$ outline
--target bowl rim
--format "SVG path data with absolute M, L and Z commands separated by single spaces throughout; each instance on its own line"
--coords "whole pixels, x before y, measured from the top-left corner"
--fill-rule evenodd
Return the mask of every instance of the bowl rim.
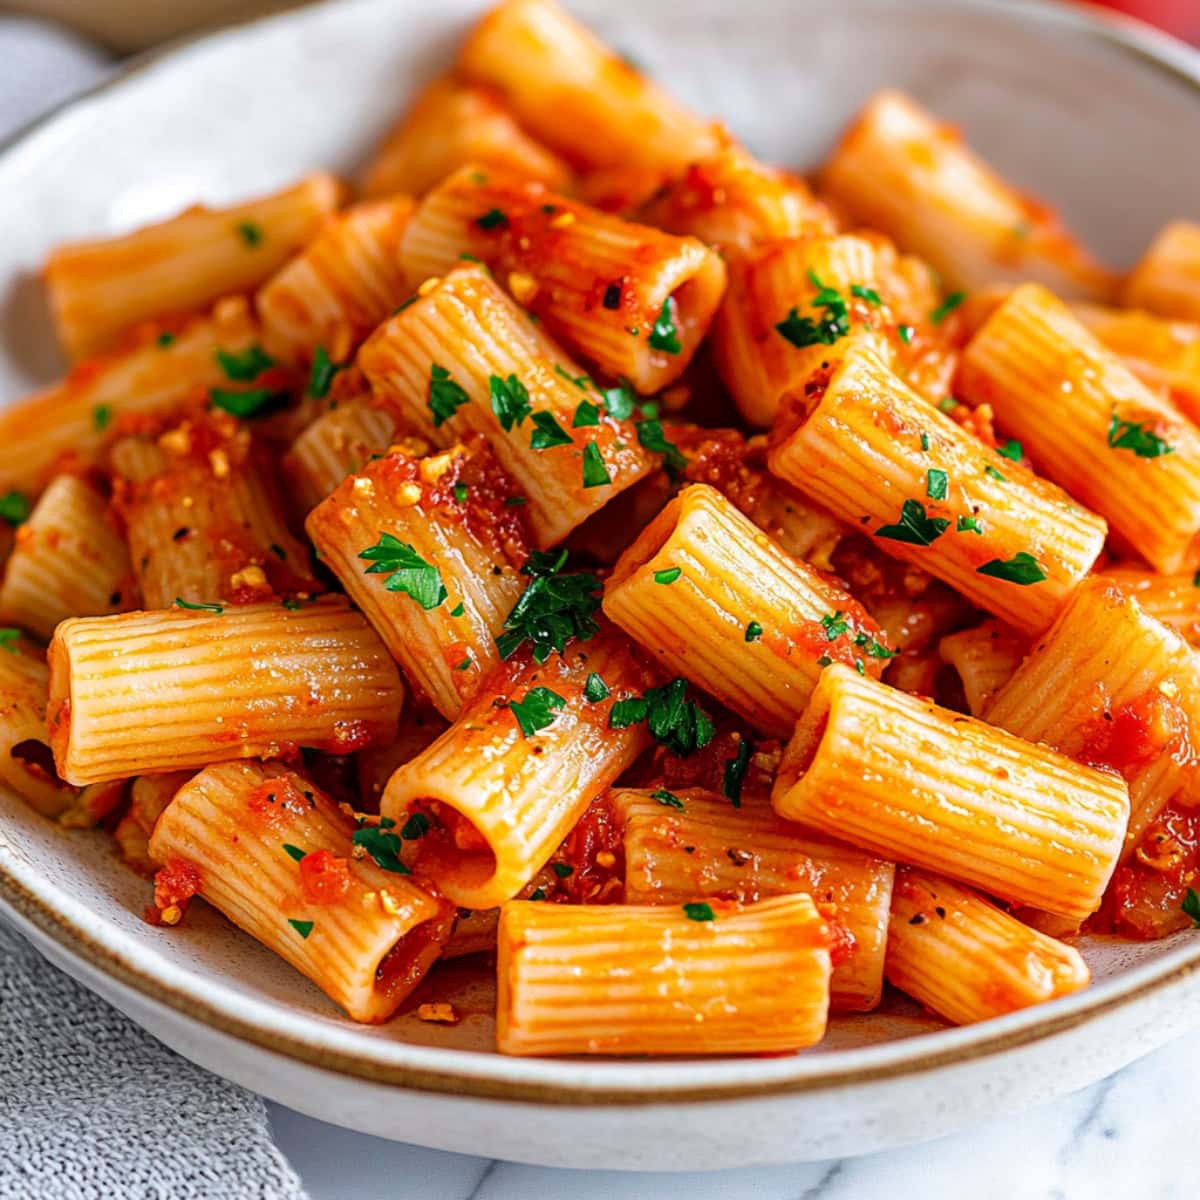
M 1200 939 L 1188 939 L 1149 962 L 1126 970 L 1077 994 L 976 1025 L 919 1034 L 872 1046 L 776 1059 L 627 1060 L 527 1059 L 384 1040 L 361 1043 L 359 1026 L 315 1024 L 308 1014 L 282 1014 L 265 1001 L 230 991 L 221 978 L 197 987 L 195 970 L 164 962 L 132 934 L 120 930 L 35 873 L 0 825 L 0 910 L 51 940 L 68 959 L 78 960 L 138 993 L 141 998 L 230 1036 L 318 1068 L 399 1088 L 474 1098 L 578 1106 L 628 1106 L 771 1097 L 844 1088 L 935 1072 L 1056 1038 L 1200 972 Z M 1200 114 L 1200 53 L 1139 20 L 1090 5 L 1068 7 L 1058 0 L 969 0 L 966 5 L 1020 23 L 1050 22 L 1070 32 L 1095 38 L 1195 91 Z M 140 54 L 98 84 L 30 121 L 0 142 L 0 164 L 82 108 L 92 106 L 152 69 L 180 64 L 191 54 L 262 25 L 306 21 L 315 12 L 336 8 L 336 0 L 321 0 L 236 20 Z M 862 7 L 901 7 L 909 0 L 855 0 Z M 963 0 L 924 0 L 926 6 L 964 8 Z M 383 4 L 388 0 L 358 0 L 363 4 Z

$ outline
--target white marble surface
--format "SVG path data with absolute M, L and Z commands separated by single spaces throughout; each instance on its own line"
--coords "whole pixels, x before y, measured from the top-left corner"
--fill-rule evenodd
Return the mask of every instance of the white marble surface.
M 1200 1071 L 1199 1033 L 1176 1042 L 1101 1083 L 1047 1107 L 991 1121 L 972 1130 L 931 1143 L 852 1159 L 701 1174 L 663 1174 L 557 1170 L 498 1162 L 395 1144 L 341 1130 L 270 1105 L 277 1142 L 301 1175 L 314 1200 L 754 1200 L 951 1200 L 1179 1200 L 1195 1198 L 1200 1176 L 1200 1139 L 1193 1130 L 1192 1099 Z

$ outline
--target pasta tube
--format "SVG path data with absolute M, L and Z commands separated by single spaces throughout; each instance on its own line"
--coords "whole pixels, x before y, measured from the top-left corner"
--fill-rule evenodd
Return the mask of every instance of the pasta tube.
M 171 610 L 69 620 L 59 625 L 50 649 L 50 731 L 56 764 L 63 779 L 79 784 L 200 767 L 219 761 L 288 755 L 301 746 L 343 753 L 394 737 L 404 693 L 394 663 L 365 620 L 340 598 L 329 597 L 293 610 L 277 603 L 236 607 L 203 604 L 204 611 Z
M 436 879 L 445 895 L 462 908 L 486 909 L 513 897 L 540 869 L 585 810 L 592 797 L 613 782 L 649 744 L 645 725 L 610 728 L 612 704 L 642 693 L 651 678 L 613 629 L 605 629 L 586 642 L 572 641 L 562 655 L 553 654 L 541 665 L 523 654 L 515 658 L 468 703 L 446 733 L 392 775 L 381 800 L 381 813 L 399 822 L 414 812 L 427 812 L 432 829 L 416 842 L 415 869 Z M 604 700 L 588 698 L 601 694 L 588 680 L 595 675 L 607 690 Z
M 613 377 L 626 377 L 643 395 L 657 392 L 678 378 L 694 356 L 716 312 L 725 287 L 726 271 L 720 256 L 695 238 L 675 236 L 646 225 L 634 224 L 549 191 L 544 184 L 471 165 L 462 168 L 426 195 L 403 236 L 401 257 L 412 286 L 454 267 L 464 256 L 489 264 L 520 304 L 532 311 L 565 347 Z
M 72 616 L 94 616 L 136 607 L 137 590 L 124 541 L 107 518 L 107 502 L 92 486 L 73 475 L 58 475 L 41 497 L 28 520 L 20 528 L 0 586 L 0 624 L 15 624 L 47 641 L 60 621 Z
M 986 720 L 1027 740 L 1045 743 L 1080 761 L 1104 765 L 1122 774 L 1128 782 L 1132 809 L 1124 849 L 1130 853 L 1167 802 L 1181 790 L 1200 801 L 1200 779 L 1197 775 L 1192 739 L 1200 734 L 1200 664 L 1179 635 L 1153 618 L 1111 581 L 1098 577 L 1086 581 L 987 709 Z
M 1193 646 L 1200 646 L 1200 594 L 1194 573 L 1163 575 L 1143 567 L 1117 565 L 1104 569 L 1103 576 L 1118 585 L 1123 592 L 1134 597 L 1145 613 L 1173 628 Z
M 769 469 L 845 520 L 860 525 L 887 554 L 922 567 L 1022 633 L 1035 634 L 1045 629 L 1098 557 L 1107 531 L 1103 519 L 1080 508 L 1065 492 L 985 446 L 962 427 L 921 399 L 893 374 L 871 346 L 859 344 L 826 375 L 818 376 L 775 426 L 768 455 Z
M 463 266 L 426 288 L 422 295 L 380 327 L 360 351 L 358 361 L 378 401 L 393 408 L 405 426 L 443 447 L 478 433 L 488 438 L 500 463 L 528 500 L 526 510 L 534 542 L 541 549 L 557 543 L 612 497 L 651 472 L 652 460 L 640 447 L 632 424 L 600 412 L 601 396 L 589 389 L 579 370 L 478 266 Z
M 65 245 L 51 253 L 44 270 L 61 342 L 74 361 L 111 348 L 120 331 L 153 317 L 198 309 L 225 295 L 252 290 L 314 236 L 322 220 L 339 205 L 343 188 L 331 175 L 315 174 L 286 190 L 221 210 L 196 206 L 171 219 L 116 238 Z
M 257 763 L 228 763 L 207 768 L 179 789 L 158 820 L 148 846 L 154 859 L 232 921 L 308 977 L 356 1021 L 378 1023 L 390 1018 L 437 958 L 454 922 L 451 907 L 385 864 L 391 862 L 377 828 L 356 830 L 330 798 L 296 772 Z M 165 924 L 179 918 L 168 906 L 160 915 Z
M 762 803 L 733 808 L 728 797 L 691 788 L 673 792 L 662 789 L 618 789 L 611 793 L 613 803 L 624 819 L 625 903 L 672 905 L 707 896 L 752 903 L 764 897 L 800 892 L 808 894 L 847 936 L 849 957 L 833 966 L 830 1007 L 835 1011 L 867 1011 L 879 1005 L 883 979 L 883 961 L 894 870 L 893 864 L 840 844 L 813 837 L 809 832 L 783 821 Z
M 935 268 L 950 287 L 972 289 L 1000 281 L 1039 280 L 1065 297 L 1103 299 L 1113 293 L 1115 281 L 1063 227 L 1051 210 L 1030 200 L 999 177 L 965 145 L 957 130 L 941 124 L 902 93 L 886 90 L 871 98 L 821 173 L 821 189 L 859 221 L 884 232 L 904 249 L 921 256 Z
M 1001 305 L 966 347 L 959 371 L 960 394 L 973 403 L 991 405 L 1000 424 L 1020 441 L 1033 460 L 1049 476 L 1108 520 L 1114 531 L 1162 572 L 1196 569 L 1200 561 L 1200 434 L 1170 403 L 1144 386 L 1113 353 L 1098 342 L 1052 294 L 1036 284 L 1021 286 Z
M 328 219 L 315 239 L 267 281 L 256 295 L 255 304 L 263 326 L 264 343 L 270 353 L 287 362 L 311 362 L 319 348 L 336 364 L 344 361 L 363 338 L 409 294 L 397 257 L 400 238 L 415 206 L 412 200 L 403 196 L 386 201 L 358 204 Z
M 700 484 L 689 486 L 663 509 L 618 561 L 605 585 L 604 613 L 656 656 L 672 674 L 684 674 L 762 731 L 786 738 L 803 712 L 824 666 L 833 661 L 853 663 L 877 677 L 892 652 L 880 639 L 880 629 L 849 594 L 800 561 L 790 558 L 714 488 Z
M 718 145 L 716 130 L 678 105 L 647 78 L 606 47 L 554 0 L 505 0 L 477 23 L 461 52 L 460 65 L 467 77 L 498 88 L 525 129 L 575 164 L 586 167 L 641 166 L 670 170 L 712 152 Z
M 364 195 L 374 198 L 403 193 L 419 196 L 466 162 L 505 170 L 561 188 L 569 184 L 572 172 L 563 160 L 524 132 L 497 94 L 489 88 L 467 84 L 447 76 L 436 79 L 421 92 L 371 160 L 364 179 Z
M 519 572 L 527 557 L 524 532 L 516 510 L 505 503 L 514 486 L 502 473 L 483 438 L 420 460 L 397 449 L 346 480 L 308 516 L 307 529 L 324 562 L 338 577 L 353 601 L 373 625 L 408 678 L 444 717 L 454 718 L 500 661 L 496 640 L 527 582 Z
M 1020 665 L 1027 648 L 1026 640 L 999 621 L 989 620 L 977 626 L 942 638 L 937 646 L 941 660 L 955 669 L 961 681 L 970 713 L 978 717 L 984 716 L 991 700 L 1008 681 Z
M 1162 229 L 1126 281 L 1123 289 L 1121 303 L 1128 307 L 1145 309 L 1163 316 L 1200 322 L 1200 224 L 1177 220 Z
M 1025 742 L 1004 731 L 904 693 L 838 664 L 826 670 L 783 756 L 771 796 L 777 814 L 884 857 L 948 875 L 1004 899 L 1080 919 L 1095 912 L 1117 861 L 1129 813 L 1129 795 L 1120 776 L 1079 765 L 1048 747 Z
M 1077 949 L 1023 924 L 976 892 L 944 878 L 908 867 L 897 869 L 888 939 L 886 969 L 888 982 L 955 1024 L 970 1024 L 1071 994 L 1088 986 L 1092 975 Z
M 516 900 L 503 906 L 498 933 L 497 1045 L 502 1053 L 520 1055 L 587 1054 L 695 1054 L 783 1052 L 811 1046 L 824 1035 L 829 1004 L 831 930 L 807 895 L 795 894 L 744 905 L 700 901 L 682 906 L 569 906 Z

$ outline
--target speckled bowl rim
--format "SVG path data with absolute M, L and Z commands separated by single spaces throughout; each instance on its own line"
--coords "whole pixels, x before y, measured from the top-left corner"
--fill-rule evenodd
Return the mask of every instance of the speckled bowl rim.
M 10 852 L 0 828 L 0 905 L 18 924 L 48 937 L 66 958 L 81 961 L 147 999 L 227 1035 L 317 1068 L 406 1089 L 484 1099 L 580 1106 L 622 1106 L 757 1098 L 840 1089 L 933 1072 L 1053 1039 L 1200 973 L 1200 936 L 1075 995 L 974 1026 L 921 1034 L 873 1046 L 783 1059 L 650 1060 L 610 1062 L 528 1059 L 386 1041 L 356 1044 L 356 1027 L 317 1025 L 303 1014 L 283 1012 L 265 1001 L 221 992 L 219 979 L 210 992 L 196 985 L 194 972 L 158 960 L 131 936 L 101 923 L 79 902 L 32 874 L 17 852 Z M 1194 90 L 1200 114 L 1200 54 L 1137 20 L 1094 7 L 1069 7 L 1054 0 L 924 0 L 923 7 L 963 8 L 964 2 L 1014 21 L 1044 22 L 1099 40 Z M 51 131 L 59 121 L 80 106 L 93 104 L 153 67 L 186 58 L 189 52 L 265 23 L 301 19 L 307 6 L 283 3 L 268 13 L 177 42 L 137 57 L 101 84 L 49 111 L 0 143 L 0 168 L 7 153 Z

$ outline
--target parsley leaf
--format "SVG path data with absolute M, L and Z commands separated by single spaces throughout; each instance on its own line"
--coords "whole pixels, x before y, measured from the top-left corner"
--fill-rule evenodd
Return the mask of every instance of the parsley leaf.
M 235 381 L 246 382 L 254 380 L 264 371 L 274 366 L 276 362 L 256 342 L 240 352 L 229 352 L 217 347 L 215 356 L 228 378 Z
M 509 374 L 507 381 L 495 375 L 489 375 L 489 392 L 492 409 L 506 433 L 513 428 L 514 424 L 519 427 L 532 411 L 529 394 L 524 384 L 513 374 Z
M 939 325 L 956 309 L 964 302 L 967 294 L 963 291 L 956 291 L 947 296 L 943 302 L 930 314 L 930 320 L 935 325 Z
M 430 820 L 423 812 L 417 811 L 410 814 L 402 828 L 400 835 L 403 840 L 411 841 L 419 839 L 429 832 L 430 827 Z
M 757 620 L 752 620 L 747 625 L 745 629 L 744 639 L 746 643 L 750 643 L 759 640 L 763 633 L 763 626 Z
M 1020 462 L 1023 456 L 1023 448 L 1021 442 L 1014 439 L 1010 439 L 1002 446 L 996 448 L 996 452 L 1003 457 L 1015 462 Z
M 689 902 L 682 906 L 684 912 L 688 919 L 699 922 L 715 921 L 715 914 L 710 904 L 706 902 Z
M 582 480 L 584 488 L 588 488 L 612 484 L 612 479 L 596 442 L 588 442 L 584 449 L 582 461 Z
M 914 328 L 910 325 L 902 324 L 897 326 L 897 333 L 901 340 L 906 345 L 911 344 L 914 333 Z
M 531 689 L 521 701 L 511 701 L 509 706 L 523 734 L 526 738 L 551 725 L 556 718 L 555 711 L 563 708 L 566 702 L 563 697 L 547 688 L 539 686 Z
M 321 399 L 327 396 L 334 377 L 337 373 L 345 368 L 346 364 L 334 363 L 323 346 L 318 346 L 314 352 L 309 378 L 306 390 L 310 397 Z
M 1200 928 L 1200 894 L 1190 887 L 1181 905 L 1181 909 L 1192 921 L 1194 927 Z
M 112 412 L 110 406 L 101 404 L 94 407 L 92 411 L 93 425 L 97 432 L 104 432 L 111 422 Z
M 854 297 L 862 299 L 873 306 L 878 306 L 882 305 L 882 300 L 877 291 L 859 284 L 853 284 L 850 288 L 851 293 Z
M 688 466 L 688 460 L 673 443 L 666 439 L 660 420 L 647 418 L 636 425 L 639 443 L 643 448 L 664 455 L 664 464 L 669 472 L 682 472 Z
M 246 246 L 253 248 L 261 244 L 264 239 L 263 231 L 257 223 L 248 220 L 237 223 L 236 230 Z
M 192 611 L 201 611 L 208 612 L 218 615 L 222 615 L 224 611 L 224 607 L 220 604 L 214 603 L 193 603 L 177 597 L 174 601 L 174 605 L 181 609 Z
M 466 503 L 469 495 L 469 487 L 464 483 L 459 482 L 453 485 L 452 492 L 456 502 L 460 504 Z
M 726 760 L 723 775 L 722 791 L 735 807 L 740 809 L 743 786 L 754 749 L 751 743 L 743 738 L 739 744 L 734 758 Z
M 657 801 L 660 805 L 673 808 L 679 810 L 684 810 L 684 804 L 675 794 L 666 789 L 659 789 L 651 792 L 651 798 Z
M 584 688 L 584 695 L 586 700 L 592 703 L 599 703 L 610 696 L 611 691 L 599 674 L 591 673 L 586 680 Z
M 283 843 L 282 848 L 292 859 L 298 862 L 305 858 L 307 853 L 306 851 L 292 844 Z
M 828 641 L 833 641 L 849 631 L 849 623 L 845 620 L 843 611 L 839 610 L 821 617 L 820 621 Z
M 996 468 L 990 464 L 984 467 L 985 474 L 998 481 L 1006 481 L 1006 477 Z
M 682 347 L 675 324 L 674 309 L 674 300 L 669 296 L 663 303 L 662 307 L 653 325 L 648 341 L 649 346 L 653 349 L 676 355 L 681 352 Z
M 217 408 L 243 419 L 264 415 L 286 404 L 288 400 L 287 392 L 263 388 L 238 391 L 214 387 L 210 389 L 209 397 L 212 407 Z
M 434 426 L 438 427 L 453 416 L 457 409 L 469 403 L 470 399 L 465 390 L 453 379 L 447 369 L 437 364 L 432 364 L 429 388 L 428 405 L 433 415 Z
M 389 831 L 394 822 L 388 821 L 386 826 L 381 820 L 380 825 L 363 825 L 356 829 L 352 838 L 353 845 L 363 848 L 381 869 L 404 876 L 412 873 L 399 857 L 402 846 L 401 837 Z
M 909 499 L 903 502 L 899 523 L 882 526 L 875 531 L 875 536 L 921 546 L 928 546 L 945 532 L 949 525 L 949 520 L 944 518 L 931 518 L 927 516 L 924 505 L 917 501 Z
M 559 878 L 564 879 L 568 878 L 573 874 L 574 869 L 571 865 L 561 862 L 556 862 L 552 864 L 553 873 Z
M 311 920 L 300 920 L 288 918 L 288 922 L 299 935 L 303 939 L 307 940 L 315 925 L 315 922 Z
M 13 526 L 20 524 L 28 519 L 31 511 L 31 506 L 27 497 L 19 491 L 12 490 L 0 498 L 0 519 Z
M 863 650 L 868 657 L 883 659 L 890 659 L 898 656 L 899 652 L 891 649 L 864 631 L 860 631 L 853 639 L 854 645 Z
M 808 275 L 810 281 L 818 291 L 810 303 L 811 308 L 826 310 L 817 322 L 810 316 L 801 317 L 797 307 L 792 306 L 784 320 L 774 327 L 785 339 L 798 348 L 821 344 L 832 345 L 850 332 L 848 308 L 845 300 L 836 289 L 825 286 L 814 272 L 810 271 Z
M 1175 448 L 1141 422 L 1132 422 L 1119 418 L 1114 409 L 1107 437 L 1108 444 L 1111 448 L 1127 450 L 1142 458 L 1154 458 L 1173 453 Z
M 560 425 L 553 414 L 547 411 L 533 413 L 532 418 L 535 428 L 531 436 L 531 449 L 540 450 L 573 443 L 573 439 Z
M 609 416 L 619 420 L 628 419 L 633 413 L 636 406 L 636 397 L 632 387 L 627 380 L 622 379 L 617 386 L 607 389 L 603 393 L 606 408 Z
M 592 401 L 584 400 L 577 405 L 572 422 L 572 428 L 596 426 L 600 424 L 600 410 Z
M 932 468 L 927 471 L 927 497 L 936 500 L 943 500 L 947 497 L 948 483 L 948 476 L 946 472 L 937 468 Z
M 682 574 L 682 569 L 678 567 L 672 567 L 654 572 L 653 577 L 655 583 L 662 585 L 669 585 L 676 581 Z
M 709 744 L 715 735 L 715 726 L 706 712 L 686 696 L 687 680 L 677 678 L 662 687 L 648 689 L 642 697 L 619 701 L 610 709 L 610 728 L 624 728 L 646 720 L 651 735 L 675 754 L 684 757 Z
M 982 535 L 983 530 L 977 518 L 973 516 L 969 516 L 959 515 L 957 519 L 956 532 L 972 532 L 978 535 Z
M 1014 583 L 1024 587 L 1046 579 L 1047 575 L 1041 566 L 1033 556 L 1025 552 L 1018 552 L 1008 561 L 993 559 L 977 568 L 976 573 Z
M 448 595 L 436 566 L 423 559 L 410 544 L 402 542 L 392 534 L 381 532 L 377 544 L 361 551 L 357 557 L 371 563 L 364 573 L 389 575 L 384 587 L 389 591 L 406 593 L 427 611 L 436 608 L 445 601 Z
M 532 580 L 509 613 L 496 644 L 502 659 L 509 659 L 527 639 L 532 645 L 535 662 L 544 663 L 553 649 L 562 654 L 568 641 L 574 638 L 586 641 L 593 637 L 599 628 L 595 615 L 600 605 L 601 582 L 596 575 L 588 572 L 561 574 L 567 560 L 567 552 L 564 548 L 557 553 L 534 551 L 521 572 Z
M 567 380 L 580 390 L 586 390 L 591 383 L 590 377 L 585 373 L 578 376 L 573 376 L 559 363 L 555 363 L 555 373 Z
M 483 230 L 488 231 L 508 225 L 508 217 L 499 209 L 494 207 L 475 220 L 475 224 Z
M 18 628 L 0 628 L 0 647 L 13 654 L 19 654 L 17 644 L 22 635 Z

